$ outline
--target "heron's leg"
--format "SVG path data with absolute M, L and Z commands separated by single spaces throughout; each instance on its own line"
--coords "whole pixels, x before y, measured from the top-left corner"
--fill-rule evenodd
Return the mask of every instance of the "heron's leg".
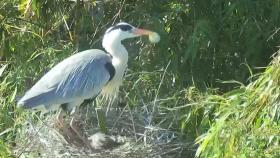
M 92 149 L 90 143 L 90 141 L 88 140 L 86 135 L 82 133 L 81 129 L 80 124 L 79 118 L 76 117 L 79 112 L 80 108 L 79 110 L 79 105 L 81 105 L 82 104 L 84 100 L 76 100 L 76 101 L 69 103 L 68 104 L 68 110 L 72 109 L 71 111 L 71 115 L 73 116 L 70 122 L 70 128 L 72 132 L 76 135 L 78 139 L 82 141 L 82 143 L 86 145 L 89 149 Z
M 65 113 L 63 109 L 59 109 L 59 111 L 56 118 L 57 122 L 57 124 L 59 127 L 63 127 L 64 119 L 64 117 Z
M 69 124 L 65 123 L 65 117 L 66 113 L 64 109 L 60 108 L 56 118 L 56 121 L 54 125 L 58 131 L 68 143 L 74 143 L 74 141 L 72 141 L 76 139 L 74 139 L 72 139 L 76 137 L 76 134 L 70 129 L 69 128 Z
M 70 123 L 70 126 L 73 131 L 84 144 L 90 149 L 92 149 L 92 147 L 90 143 L 90 139 L 89 141 L 88 139 L 85 135 L 81 134 L 80 130 L 79 130 L 80 128 L 76 125 L 80 122 L 75 120 L 75 116 L 73 116 Z
M 61 107 L 58 112 L 56 116 L 56 120 L 55 121 L 54 126 L 63 137 L 69 144 L 74 144 L 78 146 L 79 146 L 81 141 L 79 137 L 78 137 L 76 133 L 71 127 L 69 123 L 66 123 L 65 117 L 67 113 L 66 110 L 68 110 L 67 107 L 69 105 L 65 104 L 62 104 Z M 74 112 L 74 109 L 73 110 Z

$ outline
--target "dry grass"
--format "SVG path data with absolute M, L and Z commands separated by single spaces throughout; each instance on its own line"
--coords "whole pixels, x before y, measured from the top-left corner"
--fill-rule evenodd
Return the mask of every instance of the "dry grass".
M 106 125 L 108 132 L 108 136 L 118 144 L 117 146 L 93 151 L 87 149 L 86 146 L 78 146 L 67 142 L 54 126 L 55 119 L 54 115 L 48 115 L 43 121 L 39 121 L 36 123 L 27 120 L 26 123 L 23 127 L 17 139 L 17 146 L 14 151 L 14 155 L 17 157 L 64 157 L 62 158 L 71 157 L 121 157 L 123 158 L 128 157 L 183 157 L 187 154 L 193 154 L 193 151 L 190 151 L 188 144 L 180 141 L 180 135 L 167 129 L 163 129 L 158 126 L 145 126 L 145 117 L 143 112 L 144 110 L 139 108 L 131 109 L 126 106 L 122 109 L 111 109 L 107 112 L 106 121 Z M 93 135 L 100 131 L 94 107 L 89 105 L 81 108 L 79 113 L 76 117 L 81 121 L 81 130 L 89 136 Z M 67 118 L 65 122 L 70 122 Z

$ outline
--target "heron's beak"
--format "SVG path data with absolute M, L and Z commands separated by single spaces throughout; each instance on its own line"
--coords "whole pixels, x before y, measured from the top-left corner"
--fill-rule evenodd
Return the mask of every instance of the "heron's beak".
M 150 42 L 155 43 L 159 42 L 160 41 L 160 37 L 158 33 L 148 30 L 144 29 L 136 28 L 132 30 L 132 33 L 137 36 L 145 35 L 149 36 L 149 38 Z
M 132 31 L 133 34 L 138 36 L 147 35 L 148 35 L 148 36 L 152 34 L 153 32 L 149 30 L 137 28 L 134 28 Z

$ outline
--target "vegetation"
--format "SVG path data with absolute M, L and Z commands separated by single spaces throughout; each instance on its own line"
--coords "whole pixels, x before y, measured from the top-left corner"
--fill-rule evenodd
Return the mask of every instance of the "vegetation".
M 260 75 L 256 76 L 258 79 L 247 86 L 246 87 L 242 85 L 239 90 L 231 91 L 221 96 L 217 99 L 212 100 L 212 104 L 214 104 L 215 109 L 214 111 L 215 121 L 207 132 L 207 133 L 199 137 L 197 141 L 201 143 L 197 152 L 197 155 L 202 155 L 202 157 L 280 157 L 279 148 L 279 94 L 279 55 L 277 55 L 271 65 L 266 68 L 265 72 Z
M 161 35 L 161 42 L 156 45 L 149 44 L 148 40 L 144 38 L 124 42 L 128 49 L 130 58 L 128 74 L 120 95 L 125 105 L 136 109 L 147 104 L 150 108 L 150 113 L 154 113 L 154 107 L 166 115 L 154 118 L 153 122 L 159 126 L 181 135 L 186 143 L 197 143 L 196 157 L 279 157 L 279 127 L 279 83 L 280 75 L 279 68 L 280 62 L 278 54 L 271 58 L 279 45 L 280 5 L 280 0 L 243 0 L 239 1 L 223 0 L 204 1 L 200 0 L 165 0 L 153 1 L 147 0 L 93 1 L 25 0 L 0 1 L 0 127 L 0 157 L 7 157 L 13 153 L 13 149 L 16 144 L 16 138 L 24 127 L 23 122 L 31 116 L 27 113 L 16 108 L 15 100 L 29 88 L 46 72 L 58 62 L 74 53 L 91 48 L 101 48 L 101 41 L 104 31 L 111 25 L 122 20 L 137 26 L 148 28 L 157 32 Z M 173 114 L 171 118 L 168 114 Z

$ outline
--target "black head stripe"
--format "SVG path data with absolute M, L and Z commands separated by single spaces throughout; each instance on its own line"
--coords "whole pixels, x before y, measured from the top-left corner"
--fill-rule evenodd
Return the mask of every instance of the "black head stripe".
M 133 29 L 133 27 L 129 25 L 125 24 L 119 24 L 121 25 L 117 25 L 111 28 L 108 32 L 108 33 L 114 30 L 121 29 L 123 31 L 128 31 Z
M 122 25 L 118 25 L 119 28 L 123 31 L 127 31 L 132 30 L 132 27 L 129 25 L 124 25 L 126 24 Z

